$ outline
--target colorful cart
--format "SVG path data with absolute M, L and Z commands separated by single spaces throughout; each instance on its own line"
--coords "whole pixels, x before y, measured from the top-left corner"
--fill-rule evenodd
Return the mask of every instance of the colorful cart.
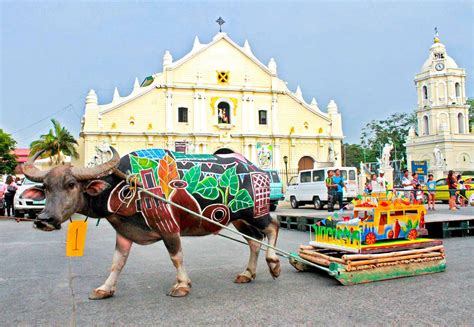
M 446 267 L 446 262 L 444 249 L 442 241 L 418 237 L 426 234 L 424 218 L 426 211 L 423 205 L 411 204 L 407 201 L 396 199 L 392 201 L 371 201 L 367 199 L 354 202 L 353 216 L 331 217 L 317 224 L 312 225 L 310 233 L 311 240 L 309 245 L 302 245 L 295 257 L 300 257 L 319 265 L 331 275 L 344 285 L 348 285 L 375 281 L 444 271 Z M 299 271 L 310 270 L 314 268 L 299 262 L 294 258 L 290 258 L 290 263 Z

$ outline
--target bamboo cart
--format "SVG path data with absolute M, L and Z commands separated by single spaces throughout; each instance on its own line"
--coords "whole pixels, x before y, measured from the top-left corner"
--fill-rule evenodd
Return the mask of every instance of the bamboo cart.
M 300 245 L 298 253 L 294 253 L 289 262 L 299 271 L 308 271 L 315 268 L 298 261 L 299 257 L 328 269 L 328 274 L 344 285 L 350 285 L 403 277 L 420 275 L 445 271 L 446 267 L 446 260 L 444 247 L 441 240 L 436 240 L 417 237 L 426 234 L 424 226 L 424 215 L 426 211 L 423 205 L 415 205 L 405 202 L 395 201 L 372 202 L 368 200 L 360 200 L 355 203 L 353 217 L 343 217 L 339 219 L 329 217 L 321 224 L 313 224 L 310 229 L 310 245 Z

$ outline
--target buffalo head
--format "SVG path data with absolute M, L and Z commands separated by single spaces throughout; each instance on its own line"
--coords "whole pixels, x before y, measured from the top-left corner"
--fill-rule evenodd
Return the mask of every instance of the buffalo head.
M 115 149 L 111 148 L 114 156 L 107 162 L 92 168 L 75 167 L 69 164 L 60 165 L 49 170 L 41 170 L 34 166 L 34 162 L 42 153 L 42 151 L 38 152 L 23 165 L 23 171 L 26 177 L 35 182 L 39 182 L 43 183 L 43 188 L 35 187 L 28 189 L 23 192 L 22 197 L 37 200 L 41 200 L 46 199 L 46 204 L 44 209 L 38 216 L 34 224 L 36 228 L 46 231 L 51 231 L 56 229 L 60 229 L 62 223 L 71 217 L 75 212 L 79 212 L 86 207 L 86 194 L 93 196 L 98 195 L 111 186 L 108 183 L 98 178 L 110 175 L 119 163 L 120 157 Z

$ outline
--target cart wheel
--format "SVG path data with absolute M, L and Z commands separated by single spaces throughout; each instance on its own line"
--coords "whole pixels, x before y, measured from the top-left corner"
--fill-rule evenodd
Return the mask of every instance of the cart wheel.
M 411 229 L 408 234 L 407 238 L 410 240 L 414 240 L 416 239 L 418 235 L 417 234 L 417 230 L 415 229 Z
M 365 243 L 368 245 L 371 245 L 375 243 L 376 241 L 376 236 L 373 232 L 369 232 L 366 237 L 365 239 Z

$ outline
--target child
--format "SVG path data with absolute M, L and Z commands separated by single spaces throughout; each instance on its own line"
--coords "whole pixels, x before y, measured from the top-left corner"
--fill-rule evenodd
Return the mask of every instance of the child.
M 423 192 L 421 187 L 421 183 L 420 185 L 419 183 L 415 185 L 415 190 L 414 199 L 413 203 L 416 204 L 422 204 L 423 202 Z
M 430 174 L 428 176 L 427 189 L 428 187 L 428 210 L 435 210 L 434 203 L 435 205 L 435 197 L 436 181 L 434 181 L 433 176 L 434 175 Z

